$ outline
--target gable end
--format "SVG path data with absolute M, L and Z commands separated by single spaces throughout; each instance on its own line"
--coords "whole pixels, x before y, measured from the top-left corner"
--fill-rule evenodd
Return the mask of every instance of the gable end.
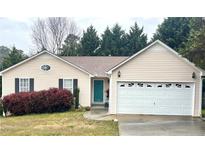
M 1 75 L 6 72 L 19 66 L 22 65 L 27 62 L 37 57 L 42 55 L 42 54 L 46 53 L 50 55 L 55 58 L 59 59 L 59 60 L 64 62 L 65 63 L 66 63 L 75 68 L 91 76 L 93 76 L 92 74 L 81 68 L 63 59 L 50 52 L 46 51 L 43 51 L 27 59 L 23 60 L 23 61 L 16 64 L 0 72 L 0 76 Z
M 110 74 L 112 74 L 113 71 L 125 64 L 132 60 L 139 55 L 145 52 L 152 47 L 157 44 L 158 44 L 166 49 L 175 55 L 181 60 L 183 61 L 190 66 L 201 73 L 202 75 L 202 70 L 201 70 L 195 66 L 196 65 L 192 63 L 187 59 L 183 57 L 171 48 L 162 42 L 158 40 L 157 40 L 151 44 L 138 52 L 124 61 L 123 61 L 114 67 L 110 69 L 110 70 L 105 73 Z

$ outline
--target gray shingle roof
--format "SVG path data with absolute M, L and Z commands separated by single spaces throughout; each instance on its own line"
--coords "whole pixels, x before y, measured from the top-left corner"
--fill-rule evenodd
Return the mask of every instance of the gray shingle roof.
M 87 71 L 95 76 L 102 77 L 106 77 L 106 71 L 107 71 L 119 63 L 123 61 L 129 57 L 121 56 L 61 56 L 61 58 Z

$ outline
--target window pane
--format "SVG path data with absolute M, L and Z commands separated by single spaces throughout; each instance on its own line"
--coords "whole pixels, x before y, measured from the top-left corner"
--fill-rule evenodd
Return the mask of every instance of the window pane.
M 63 88 L 71 91 L 72 93 L 72 87 L 73 87 L 72 83 L 72 79 L 64 79 L 63 86 Z
M 21 92 L 29 92 L 29 79 L 20 79 L 19 90 Z

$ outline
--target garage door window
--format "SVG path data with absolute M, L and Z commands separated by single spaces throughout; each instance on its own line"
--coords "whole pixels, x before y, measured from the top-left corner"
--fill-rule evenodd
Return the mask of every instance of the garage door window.
M 151 84 L 147 84 L 147 87 L 151 88 L 153 86 Z
M 182 85 L 180 84 L 176 84 L 177 89 L 178 88 L 182 88 Z
M 163 86 L 164 85 L 160 84 L 156 86 L 159 88 L 162 88 Z
M 134 83 L 128 83 L 128 87 L 130 87 L 134 86 Z
M 185 88 L 192 88 L 188 85 L 185 85 Z
M 138 87 L 143 87 L 143 83 L 138 83 Z
M 166 88 L 171 88 L 172 84 L 168 83 L 167 85 L 166 83 Z
M 125 84 L 120 84 L 120 87 L 125 87 Z

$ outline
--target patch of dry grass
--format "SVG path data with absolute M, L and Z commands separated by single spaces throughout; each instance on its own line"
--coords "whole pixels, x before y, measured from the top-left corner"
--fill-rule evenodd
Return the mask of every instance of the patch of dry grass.
M 58 135 L 67 136 L 89 136 L 87 135 L 94 136 L 111 136 L 118 135 L 118 125 L 116 122 L 110 121 L 94 121 L 88 120 L 83 117 L 83 112 L 79 112 L 71 111 L 69 112 L 60 113 L 46 114 L 42 114 L 30 115 L 22 116 L 10 117 L 6 118 L 0 117 L 0 135 L 3 136 L 54 136 Z

